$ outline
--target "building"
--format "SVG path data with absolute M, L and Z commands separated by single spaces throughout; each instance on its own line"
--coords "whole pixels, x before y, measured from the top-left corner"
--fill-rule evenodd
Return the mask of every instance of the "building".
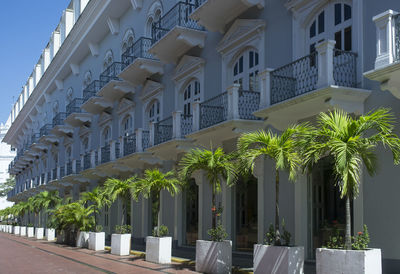
M 11 124 L 11 118 L 10 116 L 5 124 L 1 123 L 0 126 L 0 180 L 0 184 L 6 182 L 6 180 L 10 177 L 9 174 L 9 164 L 13 161 L 15 156 L 16 156 L 15 150 L 12 146 L 8 145 L 5 143 L 1 142 L 6 134 Z M 6 197 L 2 197 L 4 198 L 0 198 L 0 209 L 4 209 L 5 208 L 13 205 L 13 203 L 8 201 Z
M 73 0 L 64 12 L 61 20 L 11 111 L 12 124 L 3 141 L 17 148 L 18 153 L 10 168 L 10 173 L 17 175 L 17 186 L 9 195 L 9 200 L 18 202 L 44 189 L 58 189 L 64 195 L 78 199 L 80 193 L 102 184 L 107 177 L 127 177 L 152 167 L 168 170 L 175 168 L 183 153 L 196 146 L 221 146 L 228 152 L 234 150 L 237 137 L 243 132 L 264 128 L 283 129 L 293 122 L 312 121 L 319 112 L 338 108 L 359 115 L 381 106 L 390 107 L 399 118 L 397 74 L 399 70 L 399 21 L 397 13 L 388 10 L 400 10 L 397 0 L 323 0 L 214 0 L 161 1 L 123 0 Z M 292 233 L 295 244 L 305 246 L 307 260 L 314 260 L 314 249 L 322 245 L 333 231 L 332 223 L 344 226 L 344 206 L 332 182 L 332 170 L 329 159 L 325 159 L 308 175 L 301 176 L 295 184 L 282 180 L 280 215 L 285 218 L 286 228 Z M 354 231 L 360 231 L 364 223 L 368 225 L 372 239 L 371 246 L 382 247 L 385 271 L 400 269 L 399 236 L 398 200 L 400 168 L 394 166 L 388 153 L 380 149 L 379 158 L 381 165 L 379 173 L 373 178 L 363 175 L 360 196 L 352 202 Z M 268 161 L 259 158 L 254 177 L 231 188 L 224 186 L 219 200 L 224 209 L 222 219 L 236 251 L 251 251 L 254 243 L 263 241 L 265 233 L 274 217 L 273 170 Z M 174 197 L 162 194 L 162 220 L 169 228 L 178 246 L 193 245 L 196 239 L 205 239 L 211 224 L 210 189 L 204 174 L 197 173 L 188 191 Z M 132 225 L 134 241 L 142 241 L 154 225 L 150 201 L 142 200 L 138 202 L 131 201 L 128 211 L 118 202 L 103 211 L 101 221 L 107 233 L 111 233 L 121 214 L 126 214 Z

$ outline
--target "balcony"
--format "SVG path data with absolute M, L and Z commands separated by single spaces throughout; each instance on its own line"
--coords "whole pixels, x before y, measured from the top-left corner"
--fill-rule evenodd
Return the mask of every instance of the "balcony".
M 203 28 L 197 24 L 194 20 L 190 18 L 190 14 L 195 10 L 197 6 L 193 4 L 181 2 L 179 2 L 161 18 L 157 22 L 153 23 L 152 32 L 152 46 L 149 50 L 150 53 L 158 57 L 163 63 L 176 63 L 178 59 L 190 49 L 197 46 L 202 48 L 204 45 L 206 34 Z
M 135 86 L 142 85 L 146 79 L 155 74 L 164 74 L 163 64 L 151 54 L 148 51 L 152 44 L 152 38 L 141 37 L 129 48 L 122 55 L 122 62 L 126 64 L 125 68 L 123 70 L 120 74 L 119 77 Z
M 197 21 L 199 25 L 204 26 L 207 30 L 215 32 L 218 31 L 224 34 L 226 25 L 236 18 L 245 11 L 250 8 L 256 6 L 260 9 L 264 8 L 265 0 L 199 0 L 199 6 L 190 16 L 193 20 Z
M 120 74 L 126 65 L 124 62 L 114 62 L 103 72 L 102 72 L 100 76 L 100 80 L 102 84 L 102 86 L 97 95 L 103 97 L 109 101 L 117 101 L 125 96 L 131 92 L 133 92 L 133 87 L 126 83 L 122 81 L 119 77 Z
M 103 87 L 106 84 L 102 81 L 96 80 L 89 84 L 83 91 L 83 103 L 81 106 L 81 108 L 89 113 L 95 114 L 99 114 L 103 112 L 104 111 L 109 113 L 112 107 L 112 103 L 102 97 L 98 97 L 97 94 Z
M 83 125 L 87 127 L 89 127 L 91 123 L 92 115 L 88 113 L 84 112 L 82 112 L 81 105 L 83 104 L 84 100 L 83 98 L 75 98 L 68 104 L 66 108 L 67 118 L 65 119 L 65 123 L 70 125 L 73 127 L 79 127 Z
M 58 144 L 58 138 L 51 134 L 51 129 L 52 131 L 53 125 L 51 124 L 46 124 L 40 129 L 39 134 L 40 138 L 39 141 L 40 143 L 45 145 L 54 144 Z
M 68 116 L 66 112 L 59 112 L 61 113 L 57 113 L 53 119 L 53 128 L 51 132 L 55 135 L 59 137 L 61 137 L 65 136 L 71 138 L 72 138 L 73 134 L 73 127 L 66 125 L 65 121 L 67 117 Z
M 381 85 L 381 90 L 385 91 L 386 90 L 390 91 L 396 98 L 400 99 L 400 14 L 392 10 L 389 10 L 373 17 L 376 27 L 377 40 L 376 42 L 377 54 L 374 69 L 365 73 L 364 76 L 372 80 L 379 81 Z
M 109 162 L 110 162 L 110 144 L 108 144 L 104 146 L 101 149 L 101 163 L 103 164 Z
M 255 115 L 264 119 L 266 123 L 271 125 L 280 130 L 282 130 L 289 125 L 314 116 L 321 112 L 325 112 L 335 108 L 342 109 L 350 113 L 361 114 L 364 112 L 364 101 L 370 94 L 370 90 L 357 89 L 357 53 L 342 51 L 334 48 L 336 41 L 327 41 L 316 45 L 317 52 L 299 59 L 289 64 L 275 70 L 268 70 L 261 74 L 261 83 L 263 92 L 261 94 L 261 105 L 260 110 L 256 111 Z
M 192 132 L 187 133 L 186 137 L 193 140 L 197 144 L 208 147 L 212 144 L 214 146 L 221 146 L 223 141 L 238 137 L 241 133 L 259 129 L 263 124 L 261 120 L 252 114 L 259 109 L 260 101 L 260 92 L 254 91 L 249 91 L 241 90 L 239 84 L 234 84 L 226 91 L 212 98 L 200 103 L 196 101 L 193 105 L 193 119 Z

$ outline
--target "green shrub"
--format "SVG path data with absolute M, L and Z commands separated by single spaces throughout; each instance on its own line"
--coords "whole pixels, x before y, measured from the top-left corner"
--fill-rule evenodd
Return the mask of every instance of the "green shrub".
M 211 238 L 212 241 L 216 242 L 220 242 L 224 241 L 227 237 L 228 235 L 227 233 L 220 222 L 219 222 L 216 228 L 214 229 L 209 229 L 207 232 Z
M 274 228 L 273 224 L 270 224 L 268 231 L 266 234 L 264 241 L 266 245 L 276 245 L 276 235 L 275 226 Z M 283 243 L 281 243 L 281 246 L 290 246 L 291 237 L 291 233 L 290 232 L 286 230 L 284 219 L 282 221 L 282 229 L 281 238 L 283 239 Z
M 130 234 L 131 232 L 131 226 L 129 225 L 116 225 L 115 228 L 115 233 L 118 234 Z
M 33 227 L 35 226 L 31 223 L 30 223 L 26 226 L 29 227 Z
M 95 230 L 95 232 L 103 232 L 103 226 L 101 225 L 96 225 Z
M 161 227 L 156 227 L 154 228 L 152 233 L 153 237 L 164 237 L 168 235 L 169 231 L 167 226 L 163 225 L 159 226 Z

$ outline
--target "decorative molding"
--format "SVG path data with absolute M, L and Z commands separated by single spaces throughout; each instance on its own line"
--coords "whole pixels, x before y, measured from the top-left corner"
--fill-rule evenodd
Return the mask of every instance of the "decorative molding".
M 107 23 L 109 27 L 110 31 L 112 35 L 117 35 L 119 33 L 120 25 L 119 19 L 115 18 L 108 17 L 107 19 Z
M 95 57 L 99 55 L 99 45 L 96 43 L 88 43 L 88 46 L 92 56 L 96 56 Z
M 205 61 L 203 58 L 185 55 L 181 58 L 181 59 L 176 68 L 174 71 L 174 75 L 173 78 L 175 81 L 179 81 L 192 73 L 199 68 L 205 65 Z
M 55 82 L 56 86 L 58 90 L 63 90 L 63 80 L 56 79 Z
M 79 66 L 78 64 L 70 63 L 70 67 L 72 72 L 75 76 L 79 75 Z
M 140 10 L 143 6 L 143 0 L 131 0 L 131 3 L 134 10 Z
M 144 101 L 155 95 L 164 89 L 164 86 L 158 82 L 156 82 L 151 80 L 147 80 L 140 93 L 140 99 Z
M 254 34 L 261 33 L 266 26 L 266 21 L 259 19 L 237 19 L 228 31 L 224 36 L 219 44 L 218 43 L 217 50 L 222 54 L 227 52 L 231 49 L 235 47 L 239 44 L 251 38 Z

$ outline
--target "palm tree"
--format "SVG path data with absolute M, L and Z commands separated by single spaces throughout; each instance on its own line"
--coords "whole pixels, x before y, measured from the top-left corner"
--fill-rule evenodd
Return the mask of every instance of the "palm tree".
M 122 201 L 124 210 L 122 214 L 121 220 L 121 224 L 124 225 L 125 223 L 125 216 L 126 206 L 130 197 L 131 190 L 133 189 L 135 184 L 137 180 L 137 176 L 133 176 L 133 177 L 123 180 L 112 178 L 107 179 L 104 185 L 103 189 L 104 197 L 106 197 L 109 202 L 109 204 L 113 203 L 119 197 Z
M 287 171 L 289 174 L 289 180 L 294 181 L 301 162 L 300 156 L 298 152 L 298 147 L 297 138 L 300 132 L 306 129 L 306 125 L 302 126 L 294 126 L 287 129 L 279 135 L 270 131 L 266 131 L 262 130 L 255 132 L 246 133 L 241 136 L 238 141 L 238 153 L 241 164 L 245 171 L 253 171 L 256 159 L 261 156 L 267 157 L 274 161 L 275 167 L 275 245 L 281 245 L 279 213 L 279 195 L 280 171 Z
M 185 154 L 179 163 L 181 175 L 187 180 L 192 176 L 193 172 L 200 170 L 205 171 L 209 182 L 212 188 L 212 207 L 213 211 L 212 228 L 215 229 L 217 224 L 216 199 L 216 194 L 221 193 L 221 179 L 224 178 L 230 187 L 237 179 L 237 174 L 234 162 L 233 161 L 233 155 L 225 154 L 222 148 L 217 148 L 215 151 L 211 150 L 195 148 Z
M 27 210 L 27 202 L 21 201 L 23 202 L 19 202 L 19 203 L 12 206 L 13 215 L 16 216 L 20 217 L 22 218 L 25 214 Z
M 388 148 L 392 151 L 394 163 L 397 165 L 400 161 L 400 141 L 397 135 L 393 133 L 394 126 L 394 116 L 386 109 L 382 108 L 357 118 L 352 117 L 343 111 L 338 110 L 328 113 L 321 113 L 318 118 L 317 122 L 318 128 L 303 139 L 304 154 L 306 159 L 305 166 L 309 168 L 324 156 L 331 156 L 333 159 L 334 171 L 337 177 L 337 183 L 339 187 L 342 199 L 346 199 L 346 224 L 345 249 L 351 249 L 351 220 L 350 201 L 358 196 L 361 172 L 364 165 L 369 175 L 372 176 L 376 173 L 377 165 L 376 148 L 380 144 Z
M 36 211 L 35 196 L 31 196 L 33 197 L 29 197 L 27 201 L 28 218 L 28 224 L 31 224 L 31 217 L 32 213 L 34 213 L 36 217 Z
M 139 179 L 138 180 L 135 186 L 132 190 L 132 196 L 137 202 L 139 195 L 143 195 L 147 200 L 151 195 L 155 195 L 158 201 L 157 212 L 157 233 L 161 225 L 160 202 L 160 193 L 162 190 L 166 190 L 173 196 L 178 193 L 179 193 L 181 185 L 181 181 L 176 178 L 174 173 L 175 172 L 171 171 L 164 173 L 158 169 L 146 169 L 144 175 L 144 177 Z
M 59 196 L 58 191 L 54 191 L 50 192 L 46 191 L 43 191 L 34 196 L 34 198 L 33 203 L 36 210 L 39 214 L 39 226 L 40 228 L 41 215 L 41 210 L 45 210 L 46 214 L 49 208 L 53 208 L 61 202 L 61 198 Z
M 102 189 L 98 187 L 96 187 L 90 192 L 86 192 L 82 194 L 81 200 L 84 205 L 89 205 L 89 203 L 93 205 L 95 227 L 97 223 L 96 214 L 98 214 L 101 208 L 103 208 L 105 204 L 110 204 L 110 203 Z

